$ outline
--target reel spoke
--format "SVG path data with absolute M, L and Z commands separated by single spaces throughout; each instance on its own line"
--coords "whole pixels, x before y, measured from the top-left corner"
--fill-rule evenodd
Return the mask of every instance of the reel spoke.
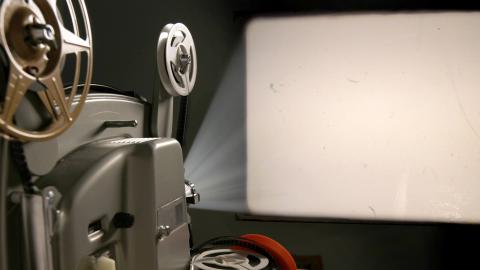
M 166 52 L 165 52 L 167 59 L 167 61 L 176 63 L 177 49 L 179 48 L 171 46 L 170 45 L 169 47 L 167 43 Z
M 51 6 L 55 12 L 56 8 L 57 10 L 57 0 L 46 0 Z
M 183 43 L 184 45 L 188 50 L 189 52 L 192 48 L 192 46 L 194 46 L 193 40 L 191 36 L 187 36 L 187 38 L 185 39 Z
M 50 6 L 55 15 L 56 16 L 58 17 L 62 15 L 59 14 L 59 10 L 57 4 L 58 0 L 42 0 L 46 2 L 50 5 Z M 30 3 L 34 1 L 30 0 L 25 2 L 30 2 Z
M 77 92 L 79 79 L 80 75 L 81 65 L 81 57 L 80 52 L 75 52 L 76 63 L 75 64 L 75 70 L 74 79 L 69 99 L 67 104 L 69 109 L 70 108 L 71 108 L 72 103 L 75 96 Z M 78 21 L 75 13 L 74 8 L 72 1 L 73 0 L 67 0 L 67 3 L 71 19 L 72 19 L 73 25 L 74 35 L 78 36 L 79 32 Z
M 66 54 L 74 53 L 79 52 L 89 52 L 91 48 L 89 41 L 83 39 L 74 33 L 73 33 L 69 30 L 63 27 L 62 28 L 62 32 L 64 52 Z
M 187 72 L 182 76 L 181 77 L 181 78 L 183 85 L 187 91 L 187 93 L 188 95 L 190 91 L 189 87 L 189 83 L 188 72 Z
M 8 81 L 6 94 L 4 102 L 3 107 L 1 118 L 7 123 L 12 123 L 13 117 L 16 111 L 24 96 L 28 89 L 34 81 L 34 79 L 27 76 L 23 75 L 21 71 L 17 69 L 13 64 L 11 68 Z
M 54 110 L 51 109 L 55 107 L 55 106 L 53 103 L 52 99 L 50 99 L 47 95 L 46 91 L 38 91 L 37 94 L 41 101 L 44 105 L 47 110 L 52 117 L 53 119 L 57 119 L 57 116 Z
M 65 99 L 64 88 L 62 80 L 60 73 L 56 72 L 53 76 L 48 78 L 41 81 L 46 87 L 45 91 L 48 102 L 46 104 L 44 101 L 44 105 L 47 106 L 47 110 L 55 115 L 56 110 L 55 106 L 59 106 L 60 114 L 64 117 L 66 122 L 74 121 L 71 116 L 70 111 Z
M 77 93 L 79 80 L 80 76 L 81 60 L 80 53 L 76 52 L 75 55 L 76 59 L 75 68 L 74 80 L 69 98 L 67 104 L 67 108 L 71 108 L 74 98 Z

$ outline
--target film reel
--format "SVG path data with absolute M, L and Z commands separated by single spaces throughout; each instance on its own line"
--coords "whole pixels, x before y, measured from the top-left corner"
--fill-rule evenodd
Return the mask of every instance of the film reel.
M 193 256 L 190 270 L 213 270 L 217 269 L 260 270 L 268 270 L 269 261 L 266 257 L 257 253 L 242 250 L 224 249 L 211 249 Z
M 91 80 L 93 63 L 92 37 L 88 15 L 84 0 L 78 0 L 78 5 L 74 5 L 71 0 L 65 0 L 70 17 L 73 30 L 69 30 L 65 27 L 58 11 L 57 0 L 4 0 L 0 7 L 0 44 L 4 50 L 9 62 L 7 87 L 2 101 L 0 101 L 0 130 L 5 133 L 15 138 L 23 141 L 46 140 L 58 135 L 70 127 L 79 114 L 86 100 Z M 41 130 L 27 130 L 17 125 L 14 118 L 18 108 L 28 91 L 35 92 L 51 118 L 50 124 Z M 65 91 L 62 78 L 61 69 L 67 55 L 73 54 L 75 58 L 75 65 L 73 75 L 73 84 L 68 95 Z M 84 85 L 80 94 L 79 82 L 82 71 L 82 64 L 84 64 Z M 83 23 L 79 24 L 76 16 L 79 15 Z M 82 62 L 82 54 L 86 56 L 86 61 Z M 82 29 L 84 33 L 84 37 L 79 36 Z
M 273 239 L 261 234 L 247 234 L 242 236 L 243 239 L 247 239 L 254 242 L 263 249 L 267 251 L 273 260 L 279 265 L 280 269 L 285 270 L 296 270 L 297 268 L 294 258 L 286 248 L 278 242 Z
M 186 96 L 191 93 L 195 83 L 197 71 L 197 63 L 196 52 L 193 38 L 187 27 L 179 22 L 175 24 L 168 24 L 161 31 L 157 46 L 157 64 L 161 80 L 164 87 L 169 94 L 173 96 Z

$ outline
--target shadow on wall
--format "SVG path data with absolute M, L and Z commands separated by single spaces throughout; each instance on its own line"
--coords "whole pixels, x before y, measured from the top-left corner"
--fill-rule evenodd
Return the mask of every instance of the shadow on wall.
M 186 178 L 195 183 L 201 196 L 201 204 L 197 207 L 205 209 L 242 212 L 246 211 L 246 145 L 245 112 L 245 49 L 240 41 L 231 57 L 223 78 L 210 105 L 209 109 L 193 142 L 185 162 Z

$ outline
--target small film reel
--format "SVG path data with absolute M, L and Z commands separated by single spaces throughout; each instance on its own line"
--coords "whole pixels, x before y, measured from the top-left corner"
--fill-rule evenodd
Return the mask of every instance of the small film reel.
M 213 270 L 217 269 L 248 270 L 267 270 L 269 265 L 269 259 L 262 255 L 257 253 L 243 250 L 225 249 L 212 249 L 200 253 L 194 256 L 192 259 L 190 270 Z
M 0 132 L 23 141 L 34 141 L 45 140 L 55 137 L 70 127 L 78 116 L 86 100 L 92 76 L 93 59 L 92 36 L 88 15 L 84 0 L 67 0 L 63 1 L 51 0 L 4 0 L 0 7 L 0 44 L 6 56 L 8 67 L 8 79 L 0 100 Z M 47 117 L 48 123 L 37 129 L 28 129 L 19 124 L 15 117 L 23 100 L 34 95 Z M 65 91 L 62 74 L 66 58 L 71 55 L 74 60 L 72 73 L 73 82 L 69 92 Z M 69 16 L 68 27 L 64 23 L 68 18 L 62 18 L 59 9 L 60 3 L 64 6 Z M 78 86 L 83 81 L 83 87 Z
M 175 24 L 168 24 L 161 31 L 157 47 L 157 62 L 160 78 L 165 89 L 171 96 L 187 96 L 192 90 L 195 83 L 197 71 L 197 63 L 196 52 L 193 38 L 187 27 L 179 22 Z

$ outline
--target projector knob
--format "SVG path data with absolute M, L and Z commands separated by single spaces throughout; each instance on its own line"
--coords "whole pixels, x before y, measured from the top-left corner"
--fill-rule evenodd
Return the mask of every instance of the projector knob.
M 118 212 L 120 213 L 116 213 L 112 221 L 114 227 L 120 229 L 120 228 L 124 229 L 132 227 L 134 224 L 134 216 L 128 213 L 122 212 Z

